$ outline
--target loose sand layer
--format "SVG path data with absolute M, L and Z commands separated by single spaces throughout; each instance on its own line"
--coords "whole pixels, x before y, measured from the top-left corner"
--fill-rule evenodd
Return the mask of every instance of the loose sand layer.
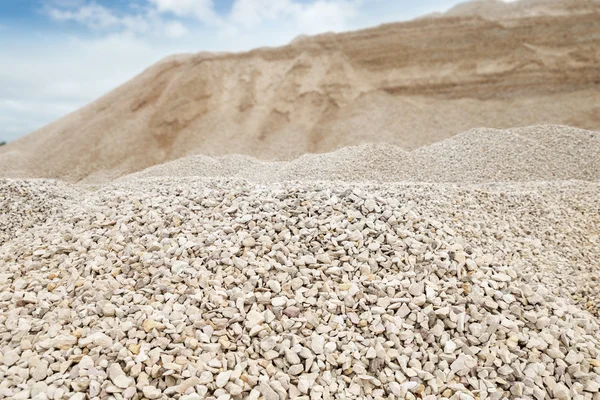
M 239 54 L 198 54 L 172 57 L 156 64 L 126 84 L 80 110 L 0 149 L 0 175 L 6 176 L 42 177 L 78 181 L 99 173 L 110 179 L 192 154 L 210 155 L 243 154 L 262 159 L 292 159 L 306 153 L 330 152 L 345 146 L 388 142 L 408 151 L 477 127 L 504 128 L 541 124 L 561 124 L 595 130 L 600 129 L 600 82 L 600 3 L 594 0 L 544 1 L 525 1 L 502 5 L 507 11 L 494 20 L 466 11 L 450 16 L 387 25 L 361 31 L 302 38 L 282 48 L 261 49 Z
M 599 6 L 600 0 L 567 1 L 561 0 L 520 0 L 511 2 L 500 0 L 475 0 L 458 4 L 447 12 L 442 16 L 476 16 L 493 20 L 525 17 L 571 15 L 579 13 L 585 13 L 589 7 Z

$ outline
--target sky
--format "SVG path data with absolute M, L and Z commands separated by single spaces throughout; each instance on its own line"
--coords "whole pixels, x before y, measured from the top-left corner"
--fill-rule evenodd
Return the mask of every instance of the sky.
M 461 1 L 454 0 L 131 0 L 0 0 L 0 141 L 12 141 L 45 125 L 81 107 L 135 76 L 149 66 L 170 54 L 206 51 L 242 51 L 257 47 L 284 45 L 298 35 L 358 29 L 383 23 L 406 20 L 435 11 L 444 11 Z

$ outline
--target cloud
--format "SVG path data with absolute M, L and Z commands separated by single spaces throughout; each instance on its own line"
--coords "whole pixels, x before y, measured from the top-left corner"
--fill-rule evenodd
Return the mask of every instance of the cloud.
M 55 0 L 51 5 L 47 6 L 45 10 L 48 16 L 53 20 L 59 22 L 75 22 L 92 30 L 101 31 L 111 31 L 122 30 L 130 32 L 143 33 L 149 31 L 150 26 L 153 22 L 151 13 L 141 14 L 130 14 L 120 15 L 115 11 L 107 8 L 95 2 L 85 2 L 81 0 Z
M 48 8 L 48 13 L 51 18 L 56 21 L 74 21 L 87 26 L 93 29 L 105 29 L 112 28 L 121 24 L 121 20 L 114 15 L 111 11 L 104 7 L 95 3 L 91 3 L 79 7 L 75 9 L 65 9 L 54 7 Z
M 303 0 L 234 0 L 230 13 L 220 16 L 215 10 L 213 0 L 148 0 L 133 13 L 131 8 L 126 12 L 108 8 L 93 1 L 75 0 L 55 0 L 45 9 L 51 19 L 58 22 L 72 21 L 96 31 L 123 31 L 135 33 L 161 32 L 168 38 L 179 38 L 189 33 L 190 20 L 195 20 L 205 27 L 214 27 L 213 35 L 237 34 L 241 31 L 254 29 L 265 23 L 276 23 L 285 30 L 292 29 L 298 33 L 309 34 L 327 31 L 348 29 L 353 19 L 359 15 L 358 10 L 364 0 L 314 0 L 310 2 Z
M 170 21 L 165 24 L 165 35 L 169 38 L 177 38 L 182 37 L 188 34 L 189 32 L 187 28 L 181 23 L 177 21 Z
M 281 16 L 288 16 L 298 11 L 300 7 L 300 5 L 288 0 L 236 0 L 233 5 L 230 17 L 230 22 L 234 24 L 240 23 L 246 28 L 258 25 L 265 20 L 274 19 Z
M 0 109 L 4 109 L 12 111 L 21 111 L 25 109 L 26 108 L 24 104 L 20 101 L 11 99 L 0 99 Z
M 303 33 L 311 34 L 322 32 L 326 30 L 331 31 L 340 31 L 349 28 L 350 21 L 358 15 L 358 2 L 340 1 L 317 1 L 304 7 L 300 13 L 296 17 L 297 22 Z
M 221 20 L 215 10 L 214 5 L 212 0 L 150 0 L 150 3 L 153 4 L 160 13 L 169 13 L 184 18 L 192 16 L 205 23 L 211 25 L 218 24 Z
M 324 31 L 346 29 L 351 19 L 357 15 L 361 1 L 337 0 L 318 0 L 311 3 L 289 0 L 235 0 L 228 22 L 235 27 L 239 25 L 244 28 L 250 28 L 258 26 L 266 21 L 282 19 L 293 24 L 300 33 L 310 34 Z

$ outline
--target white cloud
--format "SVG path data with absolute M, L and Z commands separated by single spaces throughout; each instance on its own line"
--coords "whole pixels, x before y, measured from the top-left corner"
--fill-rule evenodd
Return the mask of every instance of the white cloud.
M 149 31 L 151 23 L 158 21 L 152 21 L 152 13 L 138 14 L 118 15 L 116 12 L 94 2 L 84 2 L 81 0 L 56 0 L 52 5 L 46 7 L 46 11 L 50 18 L 57 22 L 72 21 L 82 25 L 93 30 L 114 31 L 119 30 L 138 33 L 144 33 Z
M 104 7 L 95 3 L 91 3 L 89 4 L 83 5 L 75 9 L 65 9 L 53 7 L 49 8 L 48 13 L 51 18 L 57 21 L 74 21 L 87 26 L 93 29 L 108 29 L 120 25 L 121 20 L 118 18 L 110 11 Z
M 26 108 L 24 104 L 20 101 L 11 99 L 0 99 L 0 109 L 4 109 L 12 111 L 21 111 L 25 109 Z
M 304 33 L 311 34 L 326 31 L 338 31 L 348 29 L 350 21 L 359 14 L 357 13 L 358 2 L 338 1 L 317 1 L 304 7 L 296 17 L 299 26 Z
M 181 23 L 177 21 L 170 21 L 165 24 L 165 35 L 169 38 L 177 38 L 182 37 L 188 34 L 189 32 L 187 28 Z
M 283 16 L 288 16 L 298 11 L 301 6 L 289 0 L 236 0 L 233 5 L 230 17 L 230 22 L 234 24 L 241 24 L 245 27 L 250 27 L 258 25 L 265 20 L 274 19 Z
M 235 0 L 228 22 L 235 27 L 239 25 L 245 28 L 251 28 L 259 25 L 266 21 L 280 20 L 293 24 L 300 33 L 311 34 L 325 31 L 346 29 L 350 22 L 357 14 L 360 1 L 338 0 L 318 0 L 311 3 L 289 0 Z
M 170 13 L 179 17 L 188 17 L 193 16 L 197 19 L 207 24 L 216 24 L 220 22 L 220 18 L 215 11 L 213 1 L 211 0 L 149 0 L 157 9 L 160 13 Z

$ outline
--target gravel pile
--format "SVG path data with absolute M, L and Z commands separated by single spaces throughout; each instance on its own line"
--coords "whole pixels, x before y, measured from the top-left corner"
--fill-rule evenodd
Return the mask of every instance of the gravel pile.
M 49 217 L 57 213 L 77 196 L 77 192 L 65 184 L 55 181 L 46 181 L 36 180 L 20 181 L 4 180 L 0 179 L 0 245 L 12 238 L 26 233 L 28 229 L 45 222 Z
M 0 186 L 1 195 L 33 192 L 13 214 L 32 208 L 45 215 L 46 221 L 10 236 L 0 249 L 0 397 L 15 399 L 111 398 L 120 399 L 396 399 L 490 399 L 513 398 L 600 399 L 600 326 L 595 315 L 598 293 L 587 293 L 581 282 L 597 279 L 600 256 L 599 183 L 544 183 L 489 185 L 409 184 L 377 186 L 364 184 L 291 182 L 267 185 L 236 180 L 178 179 L 172 177 L 109 185 L 96 192 L 70 193 L 59 208 L 52 204 L 62 189 L 52 182 L 4 181 Z
M 472 130 L 432 145 L 408 152 L 392 145 L 374 144 L 345 148 L 327 154 L 307 154 L 289 162 L 265 162 L 246 156 L 209 157 L 202 155 L 192 156 L 157 166 L 123 177 L 119 181 L 126 182 L 147 178 L 176 176 L 234 177 L 263 182 L 294 180 L 306 181 L 319 180 L 366 181 L 375 182 L 395 182 L 399 181 L 476 183 L 505 181 L 568 180 L 596 180 L 600 178 L 600 133 L 563 126 L 535 126 L 523 128 L 502 130 L 481 128 Z

